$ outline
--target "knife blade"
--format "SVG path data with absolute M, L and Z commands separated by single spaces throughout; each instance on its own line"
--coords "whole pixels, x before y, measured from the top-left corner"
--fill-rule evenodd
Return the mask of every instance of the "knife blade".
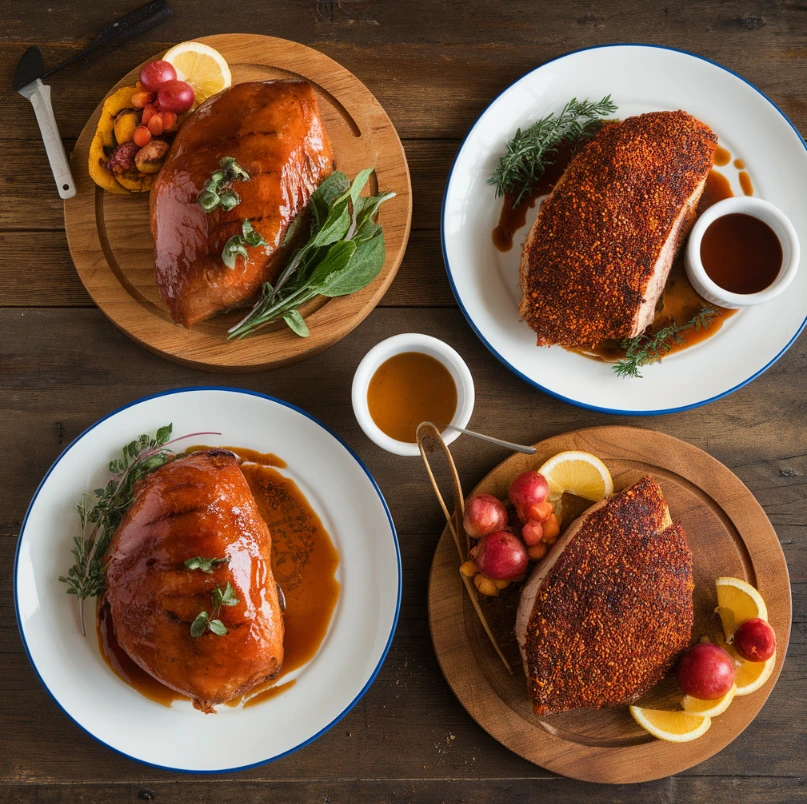
M 44 72 L 44 63 L 41 51 L 38 47 L 30 47 L 25 52 L 16 69 L 12 86 L 20 82 L 18 92 L 32 103 L 55 181 L 61 198 L 65 199 L 73 197 L 76 193 L 75 183 L 71 173 L 62 141 L 58 129 L 52 107 L 50 96 L 50 87 L 44 84 L 38 76 Z

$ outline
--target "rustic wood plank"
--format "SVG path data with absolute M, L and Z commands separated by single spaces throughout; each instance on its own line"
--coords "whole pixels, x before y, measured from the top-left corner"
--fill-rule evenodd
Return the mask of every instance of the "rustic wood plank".
M 364 700 L 337 728 L 303 751 L 275 764 L 230 778 L 195 779 L 145 768 L 116 756 L 79 731 L 52 703 L 30 670 L 15 629 L 9 571 L 3 578 L 0 629 L 0 715 L 8 725 L 0 761 L 0 802 L 214 801 L 449 802 L 554 799 L 559 802 L 632 801 L 798 802 L 807 800 L 803 778 L 805 695 L 803 680 L 807 657 L 807 502 L 804 495 L 807 458 L 803 388 L 807 350 L 799 341 L 772 370 L 728 399 L 677 416 L 635 420 L 582 411 L 548 398 L 519 381 L 485 351 L 456 309 L 393 309 L 398 306 L 454 305 L 442 264 L 437 228 L 444 181 L 458 142 L 494 96 L 526 71 L 568 50 L 620 40 L 677 46 L 719 61 L 762 88 L 802 130 L 807 132 L 807 42 L 803 4 L 774 0 L 749 5 L 738 0 L 715 0 L 637 7 L 620 0 L 602 0 L 594 5 L 467 2 L 331 0 L 206 5 L 202 16 L 193 0 L 172 0 L 173 20 L 91 64 L 50 78 L 61 132 L 69 146 L 109 87 L 137 63 L 181 39 L 221 32 L 272 33 L 319 49 L 353 72 L 379 99 L 404 139 L 413 179 L 415 229 L 401 270 L 379 309 L 340 345 L 300 365 L 261 375 L 212 375 L 170 364 L 133 345 L 94 309 L 22 309 L 90 305 L 73 269 L 63 236 L 61 204 L 53 192 L 44 151 L 31 108 L 8 87 L 17 58 L 29 44 L 41 44 L 50 65 L 83 47 L 103 25 L 138 4 L 130 0 L 87 3 L 53 0 L 46 5 L 0 5 L 0 36 L 7 58 L 0 68 L 0 94 L 6 113 L 0 131 L 5 157 L 0 170 L 0 304 L 18 308 L 0 310 L 0 483 L 5 500 L 0 513 L 0 560 L 12 567 L 15 534 L 29 499 L 50 463 L 67 443 L 101 415 L 144 394 L 185 385 L 221 382 L 274 394 L 310 410 L 355 447 L 385 491 L 401 535 L 406 583 L 400 626 L 386 665 Z M 734 470 L 759 499 L 778 532 L 793 582 L 794 630 L 780 681 L 769 702 L 748 730 L 718 756 L 682 775 L 648 785 L 604 789 L 557 778 L 519 759 L 488 737 L 466 714 L 443 680 L 432 649 L 426 619 L 426 580 L 441 520 L 418 462 L 385 455 L 364 438 L 349 408 L 349 378 L 367 348 L 387 335 L 412 330 L 434 334 L 455 346 L 468 361 L 477 383 L 477 406 L 471 425 L 521 442 L 580 427 L 621 422 L 663 430 L 705 449 Z M 467 489 L 505 456 L 504 451 L 460 438 L 453 449 Z
M 548 397 L 516 378 L 483 347 L 457 309 L 379 309 L 336 347 L 297 365 L 257 375 L 217 374 L 177 366 L 142 349 L 117 330 L 96 310 L 0 310 L 0 443 L 7 460 L 0 462 L 0 486 L 6 493 L 0 516 L 0 530 L 14 531 L 40 478 L 64 446 L 102 415 L 137 398 L 169 388 L 203 384 L 232 385 L 275 395 L 307 410 L 341 435 L 358 453 L 388 493 L 395 521 L 403 532 L 441 532 L 439 511 L 434 505 L 412 505 L 426 489 L 419 461 L 393 457 L 379 450 L 364 436 L 352 414 L 349 379 L 364 354 L 377 342 L 398 332 L 419 331 L 444 339 L 464 356 L 475 379 L 477 400 L 470 427 L 516 442 L 530 443 L 563 431 L 604 424 L 625 424 L 661 430 L 704 449 L 734 470 L 756 495 L 783 537 L 798 540 L 807 519 L 807 506 L 802 487 L 807 470 L 807 432 L 803 426 L 807 408 L 800 380 L 807 368 L 807 343 L 799 340 L 776 365 L 750 385 L 711 405 L 671 416 L 632 418 L 589 412 Z M 502 449 L 461 437 L 452 448 L 466 488 L 471 488 L 507 454 Z M 775 416 L 771 408 L 771 398 L 776 400 Z
M 76 68 L 53 77 L 54 105 L 62 136 L 74 139 L 108 88 L 137 63 L 178 41 L 215 32 L 273 33 L 324 51 L 363 81 L 384 106 L 403 137 L 460 137 L 495 95 L 531 68 L 570 50 L 625 40 L 677 47 L 700 53 L 740 73 L 770 95 L 803 131 L 807 125 L 807 105 L 801 89 L 807 78 L 807 60 L 803 60 L 803 14 L 798 5 L 780 1 L 766 4 L 764 13 L 752 14 L 739 1 L 708 0 L 692 5 L 647 7 L 640 13 L 629 12 L 620 0 L 606 0 L 593 9 L 561 4 L 498 4 L 492 13 L 484 0 L 465 3 L 459 25 L 453 4 L 376 2 L 326 3 L 310 2 L 210 9 L 203 15 L 194 14 L 191 0 L 175 3 L 174 20 L 107 55 L 88 68 Z M 42 44 L 46 63 L 57 63 L 86 44 L 93 30 L 80 5 L 72 8 L 63 0 L 40 20 L 26 19 L 13 12 L 6 12 L 7 25 L 0 25 L 9 56 L 0 85 L 0 98 L 17 111 L 14 129 L 3 132 L 5 138 L 39 137 L 33 117 L 22 99 L 13 95 L 8 83 L 17 57 L 29 43 Z M 117 0 L 109 6 L 97 6 L 92 16 L 97 27 L 130 7 L 126 0 Z M 334 10 L 334 22 L 320 12 L 322 7 Z M 411 21 L 423 19 L 429 24 L 413 25 Z
M 64 231 L 53 231 L 45 233 L 12 231 L 0 232 L 0 254 L 4 255 L 0 263 L 0 307 L 94 307 L 92 300 L 85 290 L 71 259 Z M 419 306 L 423 307 L 444 306 L 455 306 L 456 302 L 449 286 L 442 257 L 439 232 L 435 230 L 419 230 L 411 233 L 406 253 L 401 266 L 389 289 L 380 302 L 380 306 Z
M 597 804 L 603 800 L 603 791 L 600 787 L 565 779 L 539 780 L 468 780 L 446 779 L 430 782 L 418 780 L 389 780 L 335 781 L 322 778 L 310 781 L 294 781 L 230 782 L 182 780 L 178 782 L 113 784 L 39 785 L 6 787 L 0 794 L 0 804 L 105 804 L 112 802 L 170 801 L 174 804 L 196 804 L 213 800 L 219 804 L 261 804 L 268 800 L 295 804 L 315 801 L 333 804 L 433 804 L 437 802 L 444 804 L 494 804 L 504 801 L 539 801 L 550 795 L 554 804 Z M 751 804 L 793 804 L 806 800 L 803 780 L 761 777 L 745 779 L 673 777 L 656 783 L 608 787 L 608 801 L 617 804 L 641 800 L 645 804 L 667 804 L 672 801 L 702 801 Z
M 49 165 L 41 143 L 34 139 L 3 141 L 2 146 L 5 158 L 0 161 L 0 231 L 17 230 L 22 232 L 64 230 L 64 209 L 54 185 Z M 414 204 L 412 229 L 439 229 L 443 190 L 451 164 L 460 144 L 459 140 L 409 140 L 403 142 L 411 175 Z M 35 207 L 19 202 L 23 196 L 36 198 Z M 69 140 L 64 144 L 69 155 L 76 142 Z

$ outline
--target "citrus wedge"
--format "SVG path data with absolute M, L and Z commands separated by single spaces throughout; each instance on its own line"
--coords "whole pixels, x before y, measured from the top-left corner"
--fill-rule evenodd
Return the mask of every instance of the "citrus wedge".
M 702 700 L 686 694 L 682 700 L 682 706 L 685 712 L 703 717 L 714 717 L 719 715 L 726 711 L 736 694 L 737 688 L 735 684 L 726 694 L 715 700 Z
M 759 618 L 767 621 L 767 610 L 765 602 L 759 592 L 747 582 L 737 578 L 729 577 L 719 577 L 716 581 L 716 586 L 718 605 L 716 611 L 720 616 L 726 640 L 730 640 L 739 625 L 751 618 Z
M 704 734 L 709 728 L 711 724 L 710 716 L 700 716 L 681 711 L 657 710 L 643 708 L 636 706 L 630 706 L 630 712 L 636 722 L 653 736 L 666 741 L 682 743 L 696 739 Z
M 613 493 L 613 482 L 609 471 L 600 459 L 589 453 L 582 451 L 566 451 L 558 454 L 543 464 L 538 471 L 545 477 L 549 485 L 550 499 L 555 504 L 565 491 L 592 501 L 599 501 Z
M 190 84 L 194 90 L 196 105 L 200 104 L 209 97 L 231 86 L 232 81 L 230 69 L 224 57 L 211 46 L 192 41 L 186 41 L 175 46 L 168 51 L 163 58 L 174 66 L 177 73 L 177 78 Z
M 730 644 L 727 648 L 735 664 L 735 674 L 736 696 L 743 696 L 754 692 L 764 685 L 772 673 L 776 662 L 776 653 L 764 662 L 751 662 L 745 660 L 737 654 Z

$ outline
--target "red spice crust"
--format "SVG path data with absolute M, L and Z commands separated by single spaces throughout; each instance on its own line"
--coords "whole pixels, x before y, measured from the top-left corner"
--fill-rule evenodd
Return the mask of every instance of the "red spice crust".
M 551 196 L 544 203 L 527 240 L 522 257 L 520 314 L 538 335 L 538 344 L 594 347 L 606 340 L 630 337 L 633 323 L 662 249 L 683 206 L 706 177 L 713 163 L 718 138 L 708 127 L 684 111 L 643 114 L 604 127 L 572 161 Z
M 669 513 L 657 481 L 648 476 L 614 497 L 604 506 L 590 515 L 557 559 L 537 595 L 528 626 L 525 647 L 530 692 L 536 714 L 543 715 L 581 708 L 601 708 L 633 701 L 663 678 L 678 655 L 689 646 L 693 621 L 693 592 L 692 558 L 683 529 L 677 524 L 667 527 Z

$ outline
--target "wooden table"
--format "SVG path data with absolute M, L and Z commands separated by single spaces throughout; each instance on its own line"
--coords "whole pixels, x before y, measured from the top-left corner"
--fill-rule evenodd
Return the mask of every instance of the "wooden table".
M 587 412 L 551 399 L 521 382 L 484 349 L 456 307 L 443 268 L 439 239 L 440 200 L 450 163 L 467 129 L 496 93 L 541 62 L 575 48 L 614 42 L 648 42 L 690 49 L 737 71 L 767 93 L 803 132 L 807 132 L 807 14 L 803 3 L 724 0 L 638 4 L 617 0 L 583 3 L 396 0 L 251 0 L 211 3 L 172 0 L 174 19 L 94 63 L 51 78 L 54 108 L 68 151 L 97 102 L 120 76 L 153 53 L 181 40 L 213 33 L 250 32 L 282 36 L 320 49 L 356 74 L 383 103 L 404 141 L 412 174 L 415 205 L 412 236 L 400 273 L 378 309 L 344 341 L 317 357 L 281 370 L 249 375 L 211 374 L 174 365 L 141 349 L 113 327 L 91 303 L 74 271 L 66 244 L 62 211 L 30 106 L 9 88 L 15 63 L 28 44 L 41 44 L 47 64 L 57 63 L 86 44 L 104 24 L 132 9 L 136 0 L 1 4 L 0 37 L 3 43 L 0 184 L 0 525 L 4 585 L 0 639 L 0 802 L 371 802 L 626 801 L 793 802 L 807 800 L 804 786 L 807 648 L 807 550 L 805 544 L 807 452 L 806 353 L 804 337 L 764 376 L 724 400 L 686 413 L 637 420 Z M 349 380 L 363 354 L 381 338 L 403 331 L 420 331 L 444 339 L 463 354 L 476 379 L 477 399 L 472 427 L 518 442 L 531 442 L 565 430 L 602 424 L 633 424 L 660 430 L 699 446 L 732 468 L 757 496 L 775 526 L 790 566 L 795 616 L 790 649 L 779 684 L 753 725 L 721 754 L 681 775 L 649 784 L 608 789 L 560 778 L 514 756 L 482 731 L 463 710 L 442 677 L 432 649 L 426 615 L 426 585 L 433 548 L 443 523 L 420 462 L 384 454 L 364 437 L 351 413 Z M 399 531 L 405 580 L 400 622 L 388 659 L 370 691 L 347 717 L 314 744 L 276 763 L 239 774 L 206 779 L 156 771 L 119 757 L 78 730 L 51 701 L 29 668 L 16 627 L 11 580 L 16 535 L 35 486 L 64 447 L 97 418 L 140 396 L 172 388 L 212 383 L 243 387 L 275 395 L 307 410 L 341 435 L 364 459 L 386 496 Z M 461 438 L 454 451 L 468 489 L 505 456 L 502 450 Z

